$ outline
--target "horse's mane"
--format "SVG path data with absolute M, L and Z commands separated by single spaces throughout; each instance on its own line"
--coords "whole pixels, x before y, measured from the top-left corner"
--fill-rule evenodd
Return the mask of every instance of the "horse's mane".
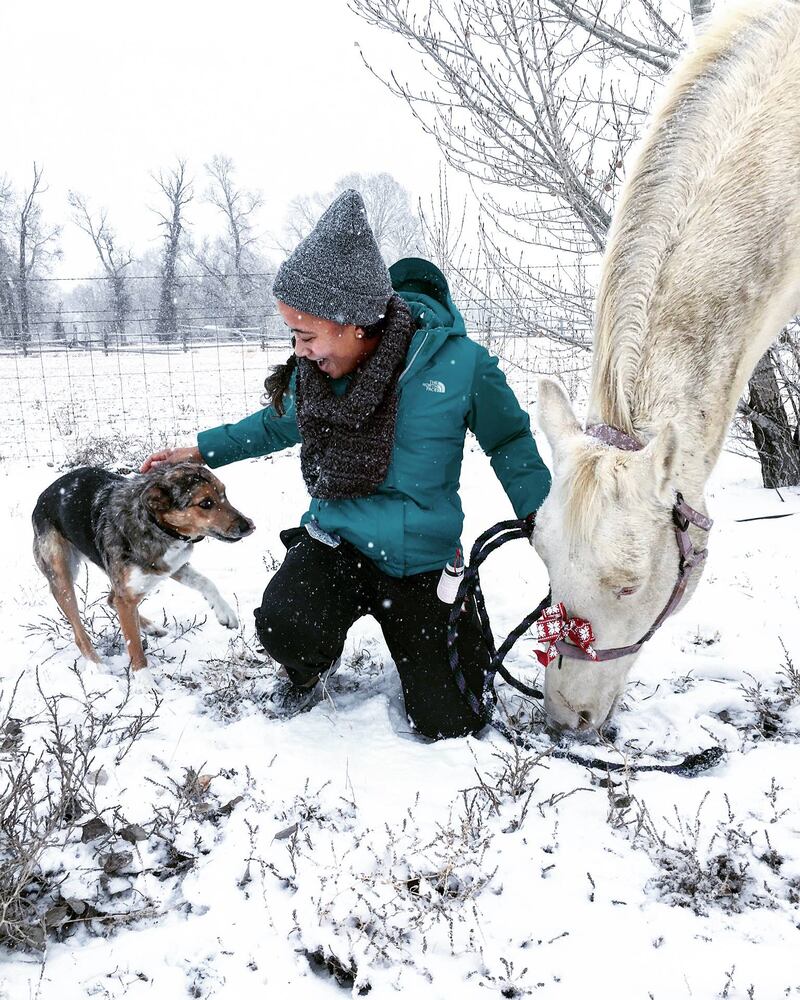
M 673 73 L 617 206 L 603 264 L 597 301 L 590 413 L 628 434 L 636 433 L 631 403 L 639 378 L 655 292 L 660 289 L 659 310 L 671 316 L 679 312 L 684 289 L 668 282 L 660 285 L 665 265 L 689 253 L 681 238 L 699 206 L 705 209 L 736 162 L 753 122 L 767 116 L 777 69 L 800 35 L 800 5 L 794 0 L 749 0 L 742 6 L 720 14 Z M 575 469 L 574 522 L 586 526 L 592 521 L 589 509 L 599 493 L 587 483 L 595 464 L 588 460 L 585 468 Z
M 610 484 L 607 477 L 602 476 L 598 468 L 604 453 L 608 450 L 598 446 L 590 449 L 581 448 L 568 464 L 561 485 L 567 502 L 565 506 L 565 530 L 567 538 L 572 542 L 579 544 L 585 543 L 591 539 L 604 505 L 603 501 L 610 491 Z

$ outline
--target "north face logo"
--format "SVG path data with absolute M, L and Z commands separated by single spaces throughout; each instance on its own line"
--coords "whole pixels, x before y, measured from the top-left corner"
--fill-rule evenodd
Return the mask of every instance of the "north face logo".
M 446 389 L 443 382 L 436 380 L 431 380 L 423 383 L 423 387 L 428 391 L 438 393 L 445 393 Z

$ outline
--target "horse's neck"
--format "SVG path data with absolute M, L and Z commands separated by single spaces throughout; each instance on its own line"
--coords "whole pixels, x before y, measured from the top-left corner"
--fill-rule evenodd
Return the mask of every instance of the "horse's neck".
M 681 452 L 681 473 L 684 491 L 699 497 L 720 454 L 735 409 L 756 363 L 797 308 L 800 285 L 800 260 L 795 269 L 787 267 L 786 278 L 777 288 L 760 290 L 760 295 L 747 295 L 747 301 L 729 301 L 721 307 L 717 299 L 698 309 L 693 330 L 705 331 L 699 336 L 671 329 L 665 317 L 655 314 L 642 344 L 631 354 L 620 353 L 615 366 L 593 374 L 588 415 L 588 423 L 609 423 L 647 443 L 670 421 L 677 431 Z M 600 345 L 599 353 L 608 353 L 608 345 Z
M 800 304 L 800 118 L 796 109 L 800 87 L 800 4 L 753 0 L 720 15 L 675 72 L 621 195 L 604 259 L 598 298 L 590 420 L 608 423 L 648 440 L 671 421 L 678 432 L 686 477 L 701 490 L 720 453 L 731 418 L 756 362 Z

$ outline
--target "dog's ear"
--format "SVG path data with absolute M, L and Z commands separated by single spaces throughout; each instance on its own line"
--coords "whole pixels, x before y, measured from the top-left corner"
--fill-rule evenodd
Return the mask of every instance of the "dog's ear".
M 153 513 L 162 513 L 170 509 L 172 505 L 171 497 L 168 491 L 164 486 L 157 484 L 150 484 L 142 495 L 143 502 L 146 508 Z

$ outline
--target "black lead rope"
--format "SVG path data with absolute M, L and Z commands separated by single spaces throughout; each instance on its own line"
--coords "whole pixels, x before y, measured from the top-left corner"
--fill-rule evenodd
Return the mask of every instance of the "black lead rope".
M 503 661 L 516 642 L 539 618 L 551 601 L 549 592 L 534 610 L 507 636 L 500 649 L 496 649 L 479 577 L 479 568 L 490 554 L 506 542 L 517 539 L 530 540 L 534 525 L 530 519 L 501 521 L 481 534 L 474 543 L 449 617 L 447 639 L 449 662 L 454 679 L 465 701 L 476 715 L 514 744 L 535 752 L 542 752 L 542 748 L 533 743 L 522 734 L 515 732 L 502 720 L 495 718 L 497 699 L 495 680 L 498 673 L 508 684 L 529 697 L 542 701 L 544 694 L 539 690 L 529 686 L 513 676 L 503 665 Z M 554 746 L 547 755 L 608 772 L 645 772 L 654 771 L 692 777 L 707 771 L 722 759 L 724 752 L 721 747 L 712 747 L 686 756 L 682 761 L 672 764 L 630 764 L 585 757 L 569 748 Z M 474 604 L 480 624 L 481 634 L 489 655 L 490 662 L 485 674 L 482 696 L 478 697 L 467 683 L 460 665 L 457 644 L 459 618 L 471 600 Z

